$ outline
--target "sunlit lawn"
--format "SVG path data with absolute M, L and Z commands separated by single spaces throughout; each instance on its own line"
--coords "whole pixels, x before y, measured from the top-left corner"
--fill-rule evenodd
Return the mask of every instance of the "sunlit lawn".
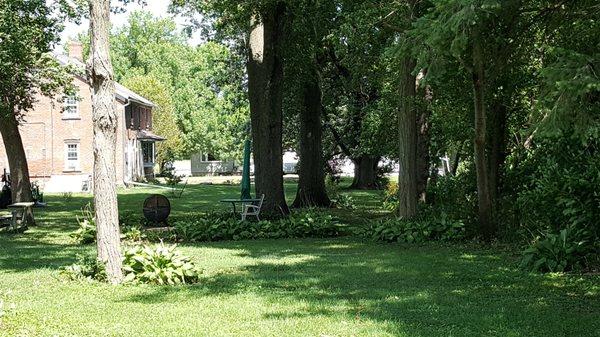
M 94 248 L 73 245 L 67 234 L 75 228 L 77 209 L 90 200 L 89 196 L 74 195 L 69 199 L 59 195 L 47 197 L 51 207 L 37 213 L 38 226 L 20 235 L 0 235 L 0 297 L 4 302 L 0 316 L 0 336 L 600 336 L 600 276 L 534 275 L 516 269 L 517 257 L 514 252 L 498 248 L 486 249 L 472 244 L 455 246 L 382 244 L 370 243 L 358 238 L 225 242 L 180 246 L 204 270 L 202 282 L 194 286 L 169 288 L 150 286 L 118 286 L 65 282 L 58 275 L 58 267 L 73 262 L 76 254 Z M 178 215 L 228 208 L 219 199 L 238 195 L 238 186 L 197 185 L 188 187 L 181 199 L 172 198 L 173 214 Z M 382 213 L 375 208 L 381 203 L 379 192 L 351 192 L 357 200 L 359 208 L 352 212 L 337 210 L 336 214 L 357 226 Z M 152 190 L 135 189 L 120 192 L 120 212 L 140 213 L 142 201 Z M 290 199 L 294 197 L 294 184 L 287 184 L 287 194 Z

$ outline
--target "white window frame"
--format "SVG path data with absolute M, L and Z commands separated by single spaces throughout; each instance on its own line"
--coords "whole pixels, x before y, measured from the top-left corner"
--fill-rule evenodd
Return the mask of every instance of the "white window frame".
M 80 171 L 80 146 L 79 142 L 72 141 L 70 142 L 65 142 L 65 150 L 64 154 L 65 166 L 64 171 Z M 69 150 L 75 148 L 75 160 L 69 158 L 69 154 L 74 152 Z
M 77 96 L 75 95 L 64 96 L 63 107 L 63 113 L 62 118 L 65 119 L 78 119 L 80 118 L 79 107 L 79 100 Z

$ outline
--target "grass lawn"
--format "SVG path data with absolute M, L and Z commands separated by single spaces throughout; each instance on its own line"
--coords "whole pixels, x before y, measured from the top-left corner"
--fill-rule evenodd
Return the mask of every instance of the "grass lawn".
M 524 273 L 516 268 L 518 257 L 513 251 L 499 248 L 489 249 L 473 245 L 419 245 L 377 244 L 354 238 L 221 242 L 179 247 L 205 270 L 200 284 L 186 287 L 112 286 L 96 283 L 64 282 L 57 273 L 58 268 L 74 261 L 75 254 L 94 249 L 90 246 L 75 246 L 67 235 L 75 228 L 77 209 L 90 200 L 90 196 L 76 195 L 70 198 L 47 196 L 51 207 L 36 214 L 39 225 L 22 234 L 0 236 L 0 299 L 5 303 L 0 311 L 0 336 L 600 336 L 600 276 L 538 275 Z M 218 199 L 238 195 L 238 186 L 197 185 L 189 187 L 182 199 L 171 199 L 174 215 L 226 208 Z M 348 192 L 353 194 L 361 206 L 355 211 L 335 211 L 336 215 L 354 224 L 359 224 L 372 217 L 379 216 L 380 193 L 376 192 Z M 152 190 L 133 189 L 120 192 L 120 211 L 140 213 L 142 199 Z M 287 184 L 287 195 L 294 197 L 294 184 Z

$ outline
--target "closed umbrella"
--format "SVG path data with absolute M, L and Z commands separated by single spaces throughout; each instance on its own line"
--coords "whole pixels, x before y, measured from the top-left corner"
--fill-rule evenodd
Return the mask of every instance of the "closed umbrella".
M 251 144 L 250 140 L 246 140 L 244 147 L 244 153 L 243 166 L 241 186 L 241 199 L 251 199 L 250 182 L 250 160 Z

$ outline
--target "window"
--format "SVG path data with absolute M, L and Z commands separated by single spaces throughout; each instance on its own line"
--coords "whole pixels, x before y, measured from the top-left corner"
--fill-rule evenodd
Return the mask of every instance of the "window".
M 74 95 L 70 95 L 72 96 L 66 96 L 64 99 L 64 104 L 63 119 L 75 119 L 79 118 L 79 102 L 78 98 Z
M 65 170 L 68 171 L 78 171 L 79 169 L 79 148 L 78 143 L 66 143 L 65 146 Z
M 154 142 L 143 142 L 141 143 L 142 149 L 143 160 L 144 166 L 153 166 L 155 160 L 154 155 Z

